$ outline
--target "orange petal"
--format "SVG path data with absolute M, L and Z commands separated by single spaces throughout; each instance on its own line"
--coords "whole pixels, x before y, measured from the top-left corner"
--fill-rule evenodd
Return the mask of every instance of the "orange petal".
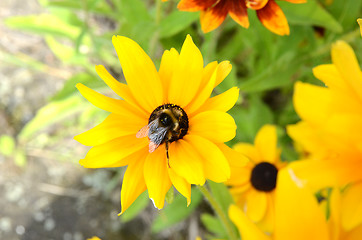
M 148 155 L 145 161 L 144 168 L 143 167 L 145 181 L 147 186 L 149 197 L 153 202 L 155 207 L 159 209 L 163 209 L 166 194 L 172 185 L 168 173 L 168 169 L 167 171 L 168 166 L 166 158 L 166 153 L 164 145 L 159 146 L 154 152 Z
M 199 11 L 207 9 L 214 5 L 218 0 L 181 0 L 177 6 L 179 10 L 184 11 Z
M 305 3 L 308 1 L 306 0 L 283 0 L 285 1 L 298 4 L 299 3 Z
M 276 4 L 274 0 L 269 0 L 267 4 L 263 9 L 257 10 L 257 15 L 262 24 L 268 29 L 272 32 L 277 34 L 280 35 L 289 35 L 289 26 L 286 18 L 280 7 Z
M 204 33 L 210 32 L 211 31 L 217 28 L 225 19 L 228 13 L 228 8 L 227 1 L 220 1 L 213 7 L 208 9 L 201 12 L 200 15 L 201 27 Z
M 146 190 L 146 186 L 144 178 L 143 170 L 143 166 L 146 158 L 149 153 L 146 151 L 142 151 L 141 155 L 138 155 L 136 159 L 129 164 L 123 178 L 122 184 L 121 195 L 121 204 L 122 210 L 121 214 L 128 209 L 128 208 L 137 198 L 140 194 Z
M 249 20 L 248 18 L 247 9 L 244 1 L 242 1 L 236 0 L 238 1 L 233 0 L 228 3 L 229 9 L 229 14 L 233 20 L 242 26 L 242 27 L 247 28 L 249 27 Z
M 251 9 L 256 10 L 262 9 L 268 2 L 268 0 L 245 0 L 246 6 Z

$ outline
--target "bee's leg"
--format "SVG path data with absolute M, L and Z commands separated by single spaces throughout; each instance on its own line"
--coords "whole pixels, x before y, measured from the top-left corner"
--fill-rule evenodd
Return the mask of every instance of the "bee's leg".
M 169 158 L 169 152 L 168 154 L 169 143 L 170 142 L 166 141 L 166 154 L 168 166 L 170 169 Z

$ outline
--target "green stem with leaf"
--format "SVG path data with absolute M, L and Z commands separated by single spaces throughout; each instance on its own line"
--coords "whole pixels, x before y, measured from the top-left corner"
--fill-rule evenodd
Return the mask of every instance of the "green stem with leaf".
M 236 235 L 235 234 L 234 230 L 224 211 L 222 209 L 220 205 L 217 201 L 212 195 L 211 193 L 205 185 L 203 186 L 198 186 L 199 189 L 204 196 L 208 201 L 213 209 L 216 213 L 224 226 L 225 229 L 228 235 L 230 240 L 236 240 L 238 239 Z

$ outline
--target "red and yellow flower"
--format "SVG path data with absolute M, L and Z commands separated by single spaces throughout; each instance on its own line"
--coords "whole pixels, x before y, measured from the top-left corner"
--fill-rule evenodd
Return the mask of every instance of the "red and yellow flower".
M 216 29 L 225 19 L 228 13 L 232 19 L 245 28 L 249 28 L 249 21 L 247 9 L 255 10 L 259 19 L 264 26 L 272 32 L 281 35 L 289 35 L 289 26 L 286 17 L 281 9 L 274 0 L 181 0 L 177 7 L 182 11 L 200 11 L 200 18 L 202 30 L 206 33 Z M 293 3 L 303 3 L 307 0 L 284 0 Z

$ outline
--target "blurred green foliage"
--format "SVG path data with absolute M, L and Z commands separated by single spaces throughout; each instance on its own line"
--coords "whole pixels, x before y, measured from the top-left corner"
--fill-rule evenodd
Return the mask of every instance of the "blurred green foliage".
M 44 128 L 62 121 L 72 115 L 82 113 L 79 119 L 79 133 L 86 128 L 87 123 L 93 121 L 96 114 L 100 120 L 106 113 L 96 110 L 81 97 L 74 86 L 80 82 L 98 91 L 109 94 L 109 90 L 96 74 L 94 68 L 95 64 L 102 64 L 114 74 L 120 81 L 125 81 L 110 38 L 114 35 L 124 35 L 138 42 L 154 61 L 158 67 L 163 50 L 173 47 L 179 50 L 187 34 L 191 34 L 197 46 L 201 49 L 205 62 L 230 60 L 233 66 L 233 70 L 226 80 L 216 88 L 214 94 L 220 93 L 234 86 L 239 86 L 241 95 L 237 105 L 230 112 L 238 126 L 236 137 L 230 144 L 240 141 L 252 142 L 259 128 L 266 123 L 276 124 L 279 128 L 280 143 L 284 160 L 294 160 L 298 157 L 291 146 L 291 142 L 284 130 L 286 125 L 297 122 L 298 117 L 294 111 L 292 103 L 293 85 L 297 80 L 321 84 L 312 74 L 312 67 L 330 62 L 330 45 L 339 39 L 349 42 L 354 49 L 361 64 L 362 56 L 362 43 L 356 19 L 362 16 L 362 0 L 335 0 L 328 6 L 324 0 L 310 0 L 305 4 L 294 4 L 278 1 L 288 20 L 291 30 L 290 35 L 281 37 L 270 32 L 261 25 L 253 11 L 249 11 L 250 25 L 249 29 L 242 28 L 229 18 L 219 29 L 207 34 L 200 32 L 199 13 L 181 12 L 177 10 L 177 1 L 170 2 L 133 0 L 38 0 L 47 12 L 38 15 L 9 17 L 6 21 L 8 27 L 43 36 L 47 45 L 64 66 L 76 67 L 77 71 L 64 83 L 64 87 L 50 99 L 47 105 L 42 107 L 34 118 L 26 124 L 19 135 L 20 142 L 25 143 L 35 137 Z M 158 232 L 187 217 L 200 202 L 201 197 L 198 191 L 192 190 L 192 205 L 186 208 L 185 199 L 178 194 L 171 205 L 167 205 L 153 224 L 152 231 Z M 16 153 L 17 164 L 21 165 L 26 163 L 24 151 L 16 147 L 16 140 L 4 135 L 0 140 L 0 151 L 7 156 Z M 45 72 L 52 71 L 44 63 L 38 62 L 24 55 L 14 56 L 6 55 L 1 58 L 8 63 L 24 66 Z M 225 232 L 217 219 L 209 214 L 203 214 L 201 219 L 209 231 L 220 237 L 225 237 Z M 122 217 L 122 221 L 131 221 L 147 204 L 147 196 L 144 193 Z M 232 199 L 220 185 L 210 183 L 211 190 L 222 205 L 224 212 Z

